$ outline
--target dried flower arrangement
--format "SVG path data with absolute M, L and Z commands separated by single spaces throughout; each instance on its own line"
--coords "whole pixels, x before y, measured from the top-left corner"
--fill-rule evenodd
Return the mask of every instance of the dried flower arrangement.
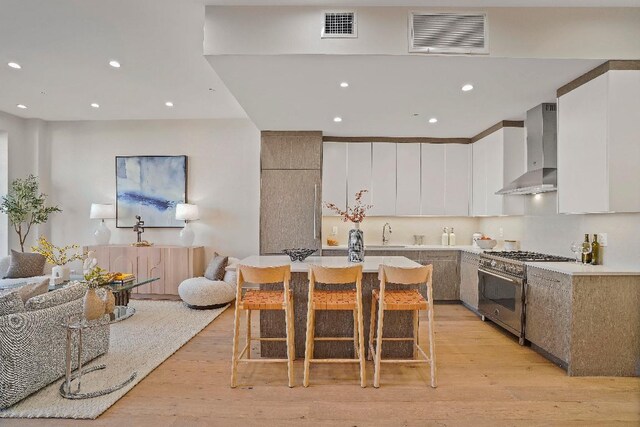
M 325 202 L 325 207 L 332 210 L 342 217 L 344 222 L 350 221 L 354 223 L 359 223 L 363 221 L 366 215 L 367 210 L 373 207 L 373 205 L 363 204 L 362 201 L 363 194 L 369 191 L 364 189 L 356 193 L 355 198 L 355 205 L 352 207 L 347 206 L 346 210 L 342 210 L 333 203 Z
M 67 251 L 80 248 L 77 244 L 68 245 L 63 247 L 58 247 L 49 242 L 44 236 L 41 236 L 38 241 L 38 246 L 33 247 L 31 248 L 33 252 L 43 255 L 48 263 L 52 265 L 62 266 L 76 260 L 82 260 L 85 258 L 85 254 L 81 253 L 76 253 L 71 255 L 67 255 Z

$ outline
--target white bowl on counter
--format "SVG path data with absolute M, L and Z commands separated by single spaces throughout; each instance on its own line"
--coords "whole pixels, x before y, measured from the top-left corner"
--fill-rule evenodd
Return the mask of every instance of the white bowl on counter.
M 497 241 L 493 239 L 487 240 L 478 239 L 476 242 L 479 247 L 484 250 L 491 249 L 492 249 L 497 245 Z

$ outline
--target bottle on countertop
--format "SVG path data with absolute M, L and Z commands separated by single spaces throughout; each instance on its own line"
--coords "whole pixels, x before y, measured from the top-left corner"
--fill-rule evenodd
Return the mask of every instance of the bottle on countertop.
M 591 256 L 591 264 L 594 265 L 600 265 L 602 262 L 601 253 L 601 249 L 600 245 L 597 240 L 597 234 L 593 234 L 593 240 L 591 245 L 592 249 Z
M 449 244 L 449 239 L 448 228 L 446 227 L 443 228 L 443 233 L 441 237 L 441 245 L 444 246 L 448 246 Z
M 590 264 L 592 259 L 591 253 L 586 253 L 588 254 L 583 253 L 582 255 L 582 259 L 581 259 L 583 264 Z M 585 235 L 585 239 L 583 243 L 585 245 L 590 245 L 589 239 L 589 235 L 587 232 Z
M 456 238 L 453 227 L 451 227 L 451 230 L 449 234 L 449 246 L 455 246 L 456 244 Z

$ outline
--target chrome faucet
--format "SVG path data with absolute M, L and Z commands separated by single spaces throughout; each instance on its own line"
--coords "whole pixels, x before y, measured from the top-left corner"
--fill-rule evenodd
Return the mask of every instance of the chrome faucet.
M 387 237 L 386 232 L 387 226 L 390 235 L 392 232 L 390 224 L 388 222 L 384 224 L 382 232 L 382 243 L 383 245 L 387 245 L 389 242 L 389 237 Z

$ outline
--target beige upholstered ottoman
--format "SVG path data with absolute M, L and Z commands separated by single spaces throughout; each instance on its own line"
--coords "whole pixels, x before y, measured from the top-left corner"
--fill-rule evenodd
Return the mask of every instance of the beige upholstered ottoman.
M 210 309 L 219 308 L 224 306 L 235 299 L 236 293 L 236 289 L 235 272 L 227 271 L 223 281 L 213 281 L 203 277 L 197 277 L 184 280 L 178 287 L 178 293 L 181 298 L 190 308 L 199 309 Z

